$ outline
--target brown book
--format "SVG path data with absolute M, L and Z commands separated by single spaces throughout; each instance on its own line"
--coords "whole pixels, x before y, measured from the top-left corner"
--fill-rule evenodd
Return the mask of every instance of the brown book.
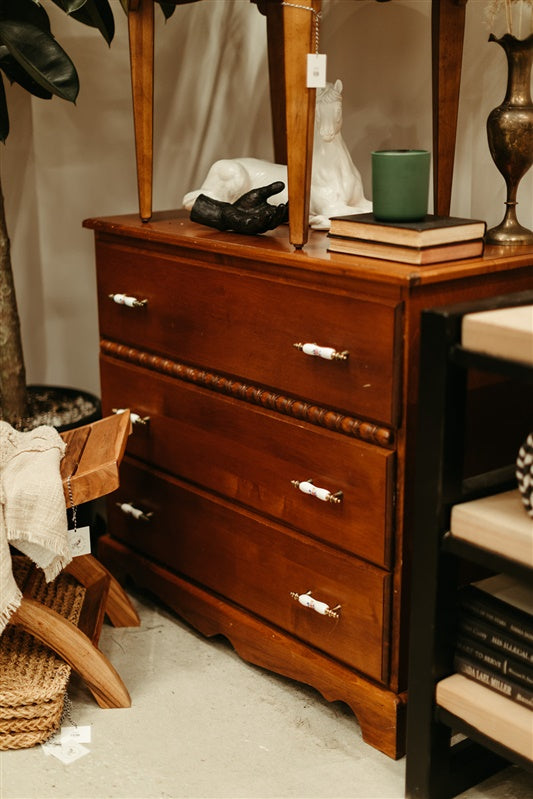
M 414 222 L 387 222 L 376 220 L 371 212 L 358 214 L 332 217 L 330 221 L 330 235 L 335 235 L 384 243 L 396 244 L 414 247 L 422 247 L 483 238 L 486 231 L 486 225 L 485 221 L 457 217 L 433 215 L 429 214 L 422 220 Z
M 397 244 L 389 244 L 361 239 L 333 236 L 330 231 L 328 242 L 328 250 L 336 252 L 405 263 L 421 266 L 444 262 L 456 261 L 482 256 L 484 245 L 483 239 L 474 239 L 474 240 L 435 246 L 419 247 L 401 246 Z

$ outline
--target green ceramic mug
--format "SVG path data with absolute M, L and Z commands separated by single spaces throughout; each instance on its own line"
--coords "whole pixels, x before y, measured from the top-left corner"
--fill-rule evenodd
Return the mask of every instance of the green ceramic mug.
M 430 165 L 430 152 L 426 150 L 410 149 L 380 150 L 372 152 L 372 190 L 373 214 L 376 219 L 393 222 L 421 220 L 426 216 L 428 208 Z

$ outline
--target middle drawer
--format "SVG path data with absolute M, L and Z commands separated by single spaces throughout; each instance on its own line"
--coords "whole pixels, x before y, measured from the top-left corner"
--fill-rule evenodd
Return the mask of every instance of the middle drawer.
M 158 468 L 215 492 L 385 568 L 390 568 L 395 453 L 249 404 L 106 356 L 100 358 L 104 414 L 110 414 L 114 408 L 127 408 L 150 420 L 144 425 L 134 425 L 128 444 L 129 453 Z M 340 502 L 323 501 L 303 492 L 292 483 L 309 481 L 333 494 L 341 493 Z

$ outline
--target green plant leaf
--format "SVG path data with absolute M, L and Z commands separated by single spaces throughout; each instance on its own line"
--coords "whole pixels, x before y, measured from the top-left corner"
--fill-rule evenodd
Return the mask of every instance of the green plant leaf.
M 74 65 L 69 57 L 56 41 L 53 36 L 30 24 L 8 20 L 0 20 L 0 42 L 6 46 L 14 59 L 30 77 L 46 90 L 66 100 L 75 102 L 79 89 L 79 79 Z
M 4 72 L 11 84 L 16 83 L 36 97 L 49 100 L 52 96 L 51 92 L 46 90 L 30 77 L 30 76 L 13 57 L 5 45 L 0 45 L 0 69 Z
M 176 4 L 173 3 L 159 2 L 159 4 L 166 20 L 170 18 L 174 12 L 176 8 Z
M 59 7 L 68 14 L 72 14 L 73 12 L 78 10 L 85 4 L 87 0 L 51 0 Z
M 115 29 L 113 13 L 109 4 L 108 0 L 87 0 L 79 10 L 72 12 L 71 17 L 84 24 L 98 29 L 108 44 L 113 40 Z
M 9 133 L 9 119 L 7 103 L 4 84 L 0 75 L 0 141 L 5 142 Z
M 49 18 L 43 6 L 33 0 L 0 0 L 0 20 L 9 20 L 29 23 L 50 34 L 51 28 Z

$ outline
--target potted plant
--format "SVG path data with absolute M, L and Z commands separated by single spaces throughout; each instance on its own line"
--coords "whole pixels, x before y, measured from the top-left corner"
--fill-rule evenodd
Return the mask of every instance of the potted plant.
M 50 19 L 43 3 L 32 0 L 0 0 L 0 139 L 5 143 L 10 131 L 9 115 L 4 80 L 15 83 L 35 97 L 49 100 L 55 96 L 71 102 L 75 102 L 79 89 L 78 75 L 72 60 L 53 36 Z M 0 174 L 0 418 L 19 427 L 31 427 L 33 416 L 40 423 L 39 415 L 27 386 L 20 327 L 14 285 L 10 249 L 1 179 Z M 79 22 L 96 28 L 109 44 L 114 34 L 114 19 L 108 0 L 51 0 L 63 11 Z M 38 394 L 43 397 L 42 387 Z
M 52 3 L 76 21 L 96 29 L 110 45 L 114 35 L 114 17 L 108 0 L 0 0 L 0 139 L 5 143 L 10 131 L 7 99 L 3 82 L 5 78 L 37 98 L 50 100 L 55 96 L 70 102 L 75 102 L 79 89 L 79 78 L 72 60 L 53 35 L 49 16 L 45 6 Z M 73 390 L 61 389 L 58 405 L 66 415 L 66 424 L 58 421 L 56 416 L 50 413 L 51 391 L 42 387 L 27 387 L 20 326 L 14 286 L 9 237 L 7 228 L 1 178 L 0 174 L 0 418 L 17 427 L 31 427 L 41 423 L 53 424 L 63 429 L 70 425 L 69 410 L 66 406 L 71 399 L 83 407 L 84 399 Z M 99 414 L 99 408 L 93 408 L 89 394 L 87 408 L 79 407 L 79 411 L 86 414 L 83 421 L 90 421 L 92 412 Z M 175 10 L 175 3 L 159 2 L 166 19 Z M 124 11 L 128 10 L 130 0 L 121 0 Z

